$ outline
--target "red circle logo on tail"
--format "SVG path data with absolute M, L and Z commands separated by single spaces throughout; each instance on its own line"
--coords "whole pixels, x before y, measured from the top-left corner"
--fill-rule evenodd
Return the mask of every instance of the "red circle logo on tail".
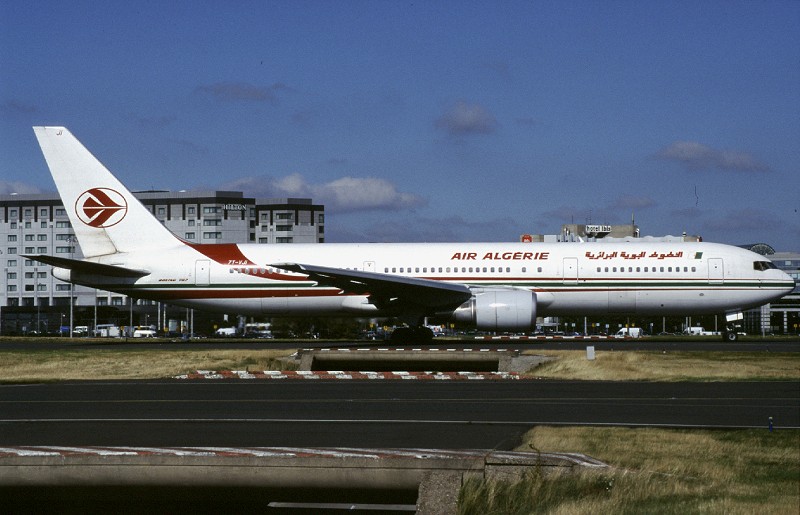
M 127 213 L 127 203 L 123 195 L 113 189 L 105 188 L 93 188 L 86 191 L 79 196 L 75 205 L 75 211 L 79 219 L 87 225 L 98 228 L 106 228 L 115 225 L 121 221 Z

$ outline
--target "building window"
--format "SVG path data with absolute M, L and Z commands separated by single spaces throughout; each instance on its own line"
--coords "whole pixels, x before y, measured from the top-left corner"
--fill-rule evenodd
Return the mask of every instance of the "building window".
M 293 226 L 291 225 L 276 225 L 275 229 L 276 231 L 289 232 L 293 230 Z
M 9 280 L 13 280 L 17 279 L 17 273 L 15 272 L 8 272 L 7 275 L 7 279 Z
M 220 208 L 216 206 L 205 206 L 207 207 L 203 207 L 203 214 L 216 214 L 220 212 Z
M 9 267 L 13 267 L 17 266 L 17 260 L 15 259 L 13 260 L 8 260 L 7 262 L 7 266 Z
M 192 240 L 194 240 L 196 237 L 196 233 L 192 232 L 189 232 L 185 233 L 185 239 Z
M 222 233 L 220 232 L 204 232 L 203 234 L 203 238 L 206 239 L 221 239 L 222 237 Z
M 8 250 L 8 254 L 17 254 L 17 248 L 15 247 L 9 247 Z
M 191 219 L 189 220 L 188 221 L 188 226 L 193 227 L 195 226 L 195 220 Z
M 70 228 L 71 226 L 70 222 L 66 221 L 59 221 L 57 222 L 56 223 L 56 228 Z
M 60 284 L 56 284 L 56 291 L 70 291 L 72 285 L 70 284 L 58 283 Z
M 17 240 L 17 235 L 8 235 L 7 241 L 10 242 L 16 242 Z
M 205 219 L 207 220 L 203 220 L 203 226 L 222 226 L 222 220 L 214 219 Z
M 40 224 L 40 228 L 45 229 L 47 228 L 47 223 L 46 221 L 42 221 Z
M 57 208 L 55 211 L 55 215 L 58 216 L 66 216 L 66 212 L 64 208 Z
M 276 239 L 276 243 L 292 243 L 293 239 L 292 237 L 277 237 Z
M 47 241 L 47 234 L 38 234 L 37 237 L 37 241 Z
M 279 220 L 292 220 L 293 218 L 293 213 L 277 213 L 276 215 L 276 219 Z
M 35 241 L 35 235 L 31 234 L 26 234 L 25 237 L 25 241 Z
M 194 206 L 191 206 L 187 208 L 187 213 L 190 215 L 194 215 L 196 211 Z
M 56 249 L 56 253 L 58 254 L 62 254 L 67 253 L 71 254 L 75 252 L 75 247 L 73 246 L 57 246 Z

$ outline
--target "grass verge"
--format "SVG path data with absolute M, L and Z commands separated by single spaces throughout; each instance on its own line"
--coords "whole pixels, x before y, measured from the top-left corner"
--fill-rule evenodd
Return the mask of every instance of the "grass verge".
M 710 431 L 577 427 L 537 427 L 526 434 L 521 450 L 541 449 L 584 453 L 610 464 L 612 468 L 602 471 L 584 471 L 545 475 L 535 469 L 518 482 L 469 481 L 462 487 L 459 500 L 459 514 L 512 514 L 545 513 L 559 514 L 594 513 L 638 514 L 647 513 L 669 514 L 702 513 L 748 514 L 755 513 L 796 514 L 800 509 L 800 430 L 716 430 Z
M 525 354 L 533 354 L 554 358 L 523 375 L 531 377 L 567 380 L 665 381 L 739 381 L 800 380 L 800 353 L 733 352 L 729 353 L 722 352 L 680 351 L 675 352 L 614 350 L 610 351 L 596 351 L 596 360 L 588 361 L 585 351 L 526 351 Z
M 180 350 L 99 350 L 40 350 L 0 352 L 0 383 L 17 383 L 74 380 L 153 379 L 170 377 L 198 370 L 286 370 L 296 368 L 288 356 L 294 351 L 280 350 L 204 350 L 200 351 Z

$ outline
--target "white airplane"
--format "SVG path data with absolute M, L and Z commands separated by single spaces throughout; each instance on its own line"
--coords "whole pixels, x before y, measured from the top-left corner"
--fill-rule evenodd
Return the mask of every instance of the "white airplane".
M 742 310 L 771 302 L 794 290 L 794 281 L 763 256 L 737 247 L 701 242 L 553 243 L 284 244 L 197 244 L 182 240 L 169 231 L 65 127 L 33 127 L 85 258 L 80 260 L 44 255 L 24 256 L 53 266 L 52 275 L 63 281 L 203 310 L 252 315 L 309 316 L 399 317 L 412 323 L 408 331 L 396 331 L 399 340 L 430 338 L 430 333 L 420 326 L 424 317 L 444 317 L 488 331 L 526 331 L 534 328 L 537 316 L 608 314 L 696 315 L 724 313 L 730 325 L 742 319 Z M 736 341 L 736 330 L 727 330 L 724 338 Z

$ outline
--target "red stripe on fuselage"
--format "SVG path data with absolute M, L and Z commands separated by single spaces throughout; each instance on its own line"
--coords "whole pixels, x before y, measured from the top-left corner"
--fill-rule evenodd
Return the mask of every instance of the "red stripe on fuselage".
M 327 289 L 317 288 L 306 290 L 278 290 L 230 289 L 211 289 L 195 289 L 157 290 L 137 289 L 117 290 L 121 293 L 128 294 L 134 297 L 156 300 L 210 299 L 233 298 L 264 298 L 325 297 L 349 295 L 336 289 Z
M 227 265 L 238 265 L 245 266 L 256 265 L 242 253 L 237 244 L 198 244 L 186 242 L 184 243 L 209 258 L 220 264 Z

